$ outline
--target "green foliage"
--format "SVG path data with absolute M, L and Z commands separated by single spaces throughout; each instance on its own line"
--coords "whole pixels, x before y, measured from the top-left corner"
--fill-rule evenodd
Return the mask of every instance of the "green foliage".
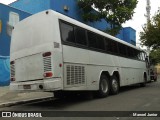
M 160 63 L 160 11 L 156 11 L 158 12 L 154 15 L 149 23 L 144 25 L 143 27 L 143 31 L 141 32 L 140 33 L 140 38 L 142 45 L 144 45 L 151 48 L 152 50 L 150 54 L 150 58 L 151 58 L 153 64 L 155 64 Z
M 122 27 L 122 24 L 126 22 L 126 21 L 131 19 L 133 15 L 134 11 L 135 8 L 138 2 L 137 0 L 78 0 L 78 4 L 81 9 L 83 10 L 83 14 L 82 16 L 85 21 L 91 21 L 89 22 L 97 21 L 101 20 L 103 18 L 108 22 L 111 24 L 111 28 L 106 28 L 106 32 L 107 32 L 113 35 L 116 35 Z M 98 12 L 95 11 L 94 12 L 92 7 L 94 7 Z
M 160 63 L 160 49 L 155 49 L 157 50 L 152 50 L 150 54 L 150 59 L 152 64 L 155 65 L 158 63 Z
M 155 50 L 156 49 L 160 48 L 160 12 L 158 11 L 154 17 L 153 15 L 153 17 L 149 23 L 143 26 L 143 30 L 144 31 L 140 32 L 140 39 L 142 43 L 142 45 L 144 45 L 150 47 Z

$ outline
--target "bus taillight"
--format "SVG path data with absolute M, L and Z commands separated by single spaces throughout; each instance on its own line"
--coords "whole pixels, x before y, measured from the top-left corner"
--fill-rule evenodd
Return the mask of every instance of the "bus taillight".
M 53 73 L 51 72 L 46 72 L 45 74 L 44 72 L 44 77 L 49 78 L 53 76 Z
M 43 53 L 43 57 L 46 57 L 51 56 L 51 52 L 45 52 L 47 53 Z

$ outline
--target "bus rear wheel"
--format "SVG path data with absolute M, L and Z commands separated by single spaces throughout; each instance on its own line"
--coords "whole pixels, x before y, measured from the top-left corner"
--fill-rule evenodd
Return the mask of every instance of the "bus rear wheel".
M 111 91 L 110 91 L 112 95 L 118 94 L 119 92 L 119 84 L 118 80 L 116 76 L 112 76 L 111 79 L 110 85 L 111 83 L 110 87 L 111 85 Z
M 99 90 L 97 92 L 97 96 L 101 98 L 107 97 L 109 93 L 110 89 L 109 80 L 107 76 L 105 75 L 101 75 L 99 85 Z

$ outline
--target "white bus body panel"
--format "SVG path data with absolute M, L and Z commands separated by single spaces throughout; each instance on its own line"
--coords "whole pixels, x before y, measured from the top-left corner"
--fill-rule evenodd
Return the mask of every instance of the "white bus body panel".
M 108 54 L 92 51 L 84 49 L 77 48 L 69 46 L 63 45 L 63 58 L 65 66 L 65 69 L 67 65 L 78 66 L 83 66 L 85 69 L 85 80 L 86 90 L 98 90 L 99 88 L 99 82 L 101 74 L 104 71 L 108 71 L 111 77 L 115 71 L 118 71 L 120 75 L 120 86 L 122 86 L 134 84 L 143 82 L 143 78 L 144 72 L 146 72 L 145 66 L 145 62 L 140 61 L 132 59 L 128 59 L 123 57 L 116 56 Z M 64 89 L 69 90 L 73 87 L 73 89 L 77 86 L 82 86 L 84 85 L 78 84 L 74 84 L 71 86 L 66 84 L 67 80 L 67 71 L 68 70 L 64 69 L 64 81 L 65 79 Z

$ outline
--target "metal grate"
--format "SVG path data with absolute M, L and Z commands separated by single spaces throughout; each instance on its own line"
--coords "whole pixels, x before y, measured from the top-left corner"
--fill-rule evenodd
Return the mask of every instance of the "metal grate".
M 71 65 L 67 65 L 66 74 L 67 72 L 67 85 L 72 85 L 85 84 L 85 67 L 83 66 L 77 66 Z
M 51 58 L 51 56 L 47 56 L 49 57 L 43 57 L 44 68 L 44 72 L 52 71 Z
M 15 76 L 15 65 L 13 63 L 11 66 L 10 64 L 11 74 L 11 78 L 14 78 Z

